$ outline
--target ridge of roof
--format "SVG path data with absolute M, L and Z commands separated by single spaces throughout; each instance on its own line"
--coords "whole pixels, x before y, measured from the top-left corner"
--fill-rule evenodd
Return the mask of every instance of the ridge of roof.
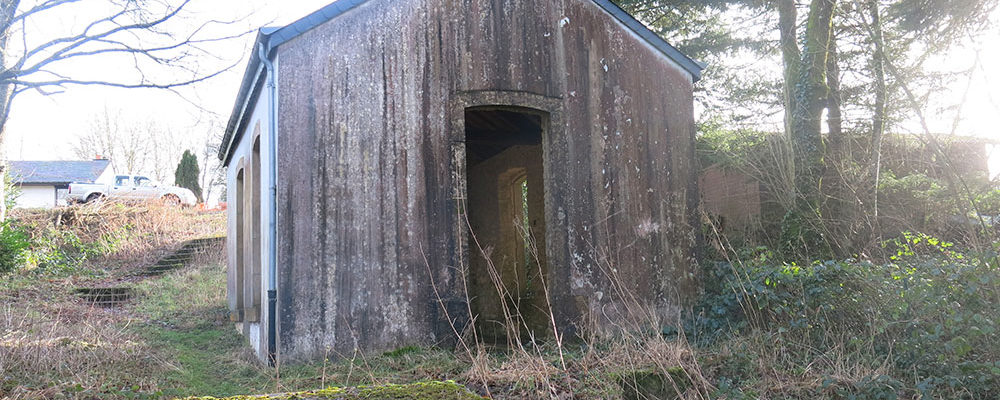
M 112 160 L 104 159 L 98 160 L 58 161 L 34 161 L 22 160 L 9 162 L 11 175 L 16 182 L 22 184 L 65 184 L 75 182 L 92 181 L 96 179 L 110 167 Z
M 247 112 L 251 97 L 255 96 L 263 71 L 260 57 L 261 53 L 269 58 L 274 49 L 308 31 L 367 2 L 369 0 L 337 0 L 306 16 L 283 27 L 266 27 L 259 30 L 234 108 L 227 126 L 218 155 L 224 165 L 228 164 L 237 129 L 248 116 Z M 591 0 L 597 5 L 638 36 L 673 61 L 690 74 L 694 82 L 700 80 L 702 72 L 706 65 L 691 59 L 610 0 Z M 263 52 L 258 49 L 263 48 Z

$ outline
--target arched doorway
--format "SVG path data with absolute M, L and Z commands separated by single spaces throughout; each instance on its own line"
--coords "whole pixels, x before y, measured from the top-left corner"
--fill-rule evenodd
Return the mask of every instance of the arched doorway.
M 543 136 L 548 128 L 549 118 L 547 112 L 521 107 L 479 106 L 464 109 L 465 142 L 466 214 L 468 221 L 469 281 L 470 307 L 476 322 L 476 328 L 483 340 L 496 343 L 517 337 L 544 336 L 549 329 L 549 313 L 546 290 L 548 265 L 545 243 L 546 238 Z

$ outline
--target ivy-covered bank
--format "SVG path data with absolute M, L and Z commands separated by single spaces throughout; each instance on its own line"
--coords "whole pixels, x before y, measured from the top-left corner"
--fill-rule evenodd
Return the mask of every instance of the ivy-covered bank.
M 885 263 L 858 260 L 818 261 L 804 265 L 773 262 L 773 254 L 765 248 L 745 251 L 730 263 L 718 263 L 707 271 L 705 296 L 687 326 L 689 338 L 699 343 L 703 369 L 713 378 L 716 395 L 728 398 L 747 398 L 950 399 L 993 398 L 1000 390 L 1000 265 L 995 251 L 977 252 L 958 250 L 955 244 L 917 233 L 906 233 L 883 244 L 890 255 Z

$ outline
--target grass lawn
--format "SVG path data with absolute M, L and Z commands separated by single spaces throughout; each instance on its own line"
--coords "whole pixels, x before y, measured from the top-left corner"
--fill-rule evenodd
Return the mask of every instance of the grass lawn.
M 52 398 L 168 398 L 192 396 L 227 396 L 312 390 L 332 386 L 357 386 L 459 378 L 465 368 L 449 350 L 409 348 L 360 360 L 299 365 L 277 369 L 265 367 L 254 359 L 248 344 L 226 319 L 224 267 L 216 261 L 196 265 L 138 283 L 138 299 L 121 308 L 94 308 L 69 295 L 72 284 L 81 280 L 76 277 L 41 280 L 29 290 L 23 281 L 0 290 L 11 302 L 5 308 L 0 360 L 3 382 L 0 386 L 0 397 L 19 399 Z

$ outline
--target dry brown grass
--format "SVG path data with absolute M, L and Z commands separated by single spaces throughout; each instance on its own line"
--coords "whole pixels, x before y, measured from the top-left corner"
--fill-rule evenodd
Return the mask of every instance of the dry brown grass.
M 50 234 L 54 230 L 73 233 L 82 243 L 103 243 L 107 245 L 104 253 L 99 259 L 91 260 L 95 267 L 113 272 L 124 272 L 119 270 L 149 265 L 167 253 L 176 249 L 184 240 L 212 236 L 225 236 L 225 212 L 203 212 L 193 208 L 172 206 L 159 201 L 141 202 L 108 201 L 44 210 L 12 210 L 11 217 L 35 239 Z
M 155 387 L 157 379 L 146 372 L 162 369 L 162 363 L 151 356 L 152 352 L 148 345 L 126 328 L 135 320 L 122 314 L 86 306 L 77 302 L 67 301 L 50 307 L 58 310 L 35 311 L 28 300 L 5 306 L 0 321 L 0 370 L 3 374 L 0 396 L 13 399 L 34 399 L 51 398 L 64 393 L 77 393 L 82 397 L 109 390 L 134 389 L 149 390 Z
M 558 348 L 552 344 L 540 344 L 537 353 L 518 349 L 489 349 L 483 346 L 475 346 L 472 360 L 464 360 L 469 368 L 458 380 L 468 384 L 479 392 L 495 398 L 556 399 L 660 398 L 655 396 L 683 399 L 709 399 L 714 389 L 703 371 L 696 350 L 682 338 L 669 339 L 657 334 L 626 333 L 613 337 L 592 335 L 582 341 L 569 344 L 570 350 L 561 355 Z M 658 395 L 640 394 L 647 382 L 638 382 L 636 376 L 648 376 L 661 382 L 662 387 Z
M 224 232 L 224 215 L 203 213 L 190 209 L 170 207 L 158 203 L 138 204 L 106 202 L 98 204 L 68 207 L 49 210 L 15 210 L 10 217 L 36 241 L 48 242 L 69 252 L 80 251 L 79 247 L 96 246 L 82 262 L 62 269 L 57 273 L 41 270 L 23 270 L 4 276 L 0 288 L 0 398 L 20 399 L 129 397 L 129 393 L 155 392 L 163 377 L 158 375 L 175 367 L 133 328 L 147 323 L 146 316 L 129 307 L 117 309 L 95 307 L 76 297 L 72 291 L 75 287 L 115 284 L 126 277 L 136 281 L 143 279 L 131 276 L 136 268 L 144 267 L 189 239 L 217 235 Z M 214 248 L 195 259 L 195 263 L 219 265 L 223 257 L 222 248 Z

